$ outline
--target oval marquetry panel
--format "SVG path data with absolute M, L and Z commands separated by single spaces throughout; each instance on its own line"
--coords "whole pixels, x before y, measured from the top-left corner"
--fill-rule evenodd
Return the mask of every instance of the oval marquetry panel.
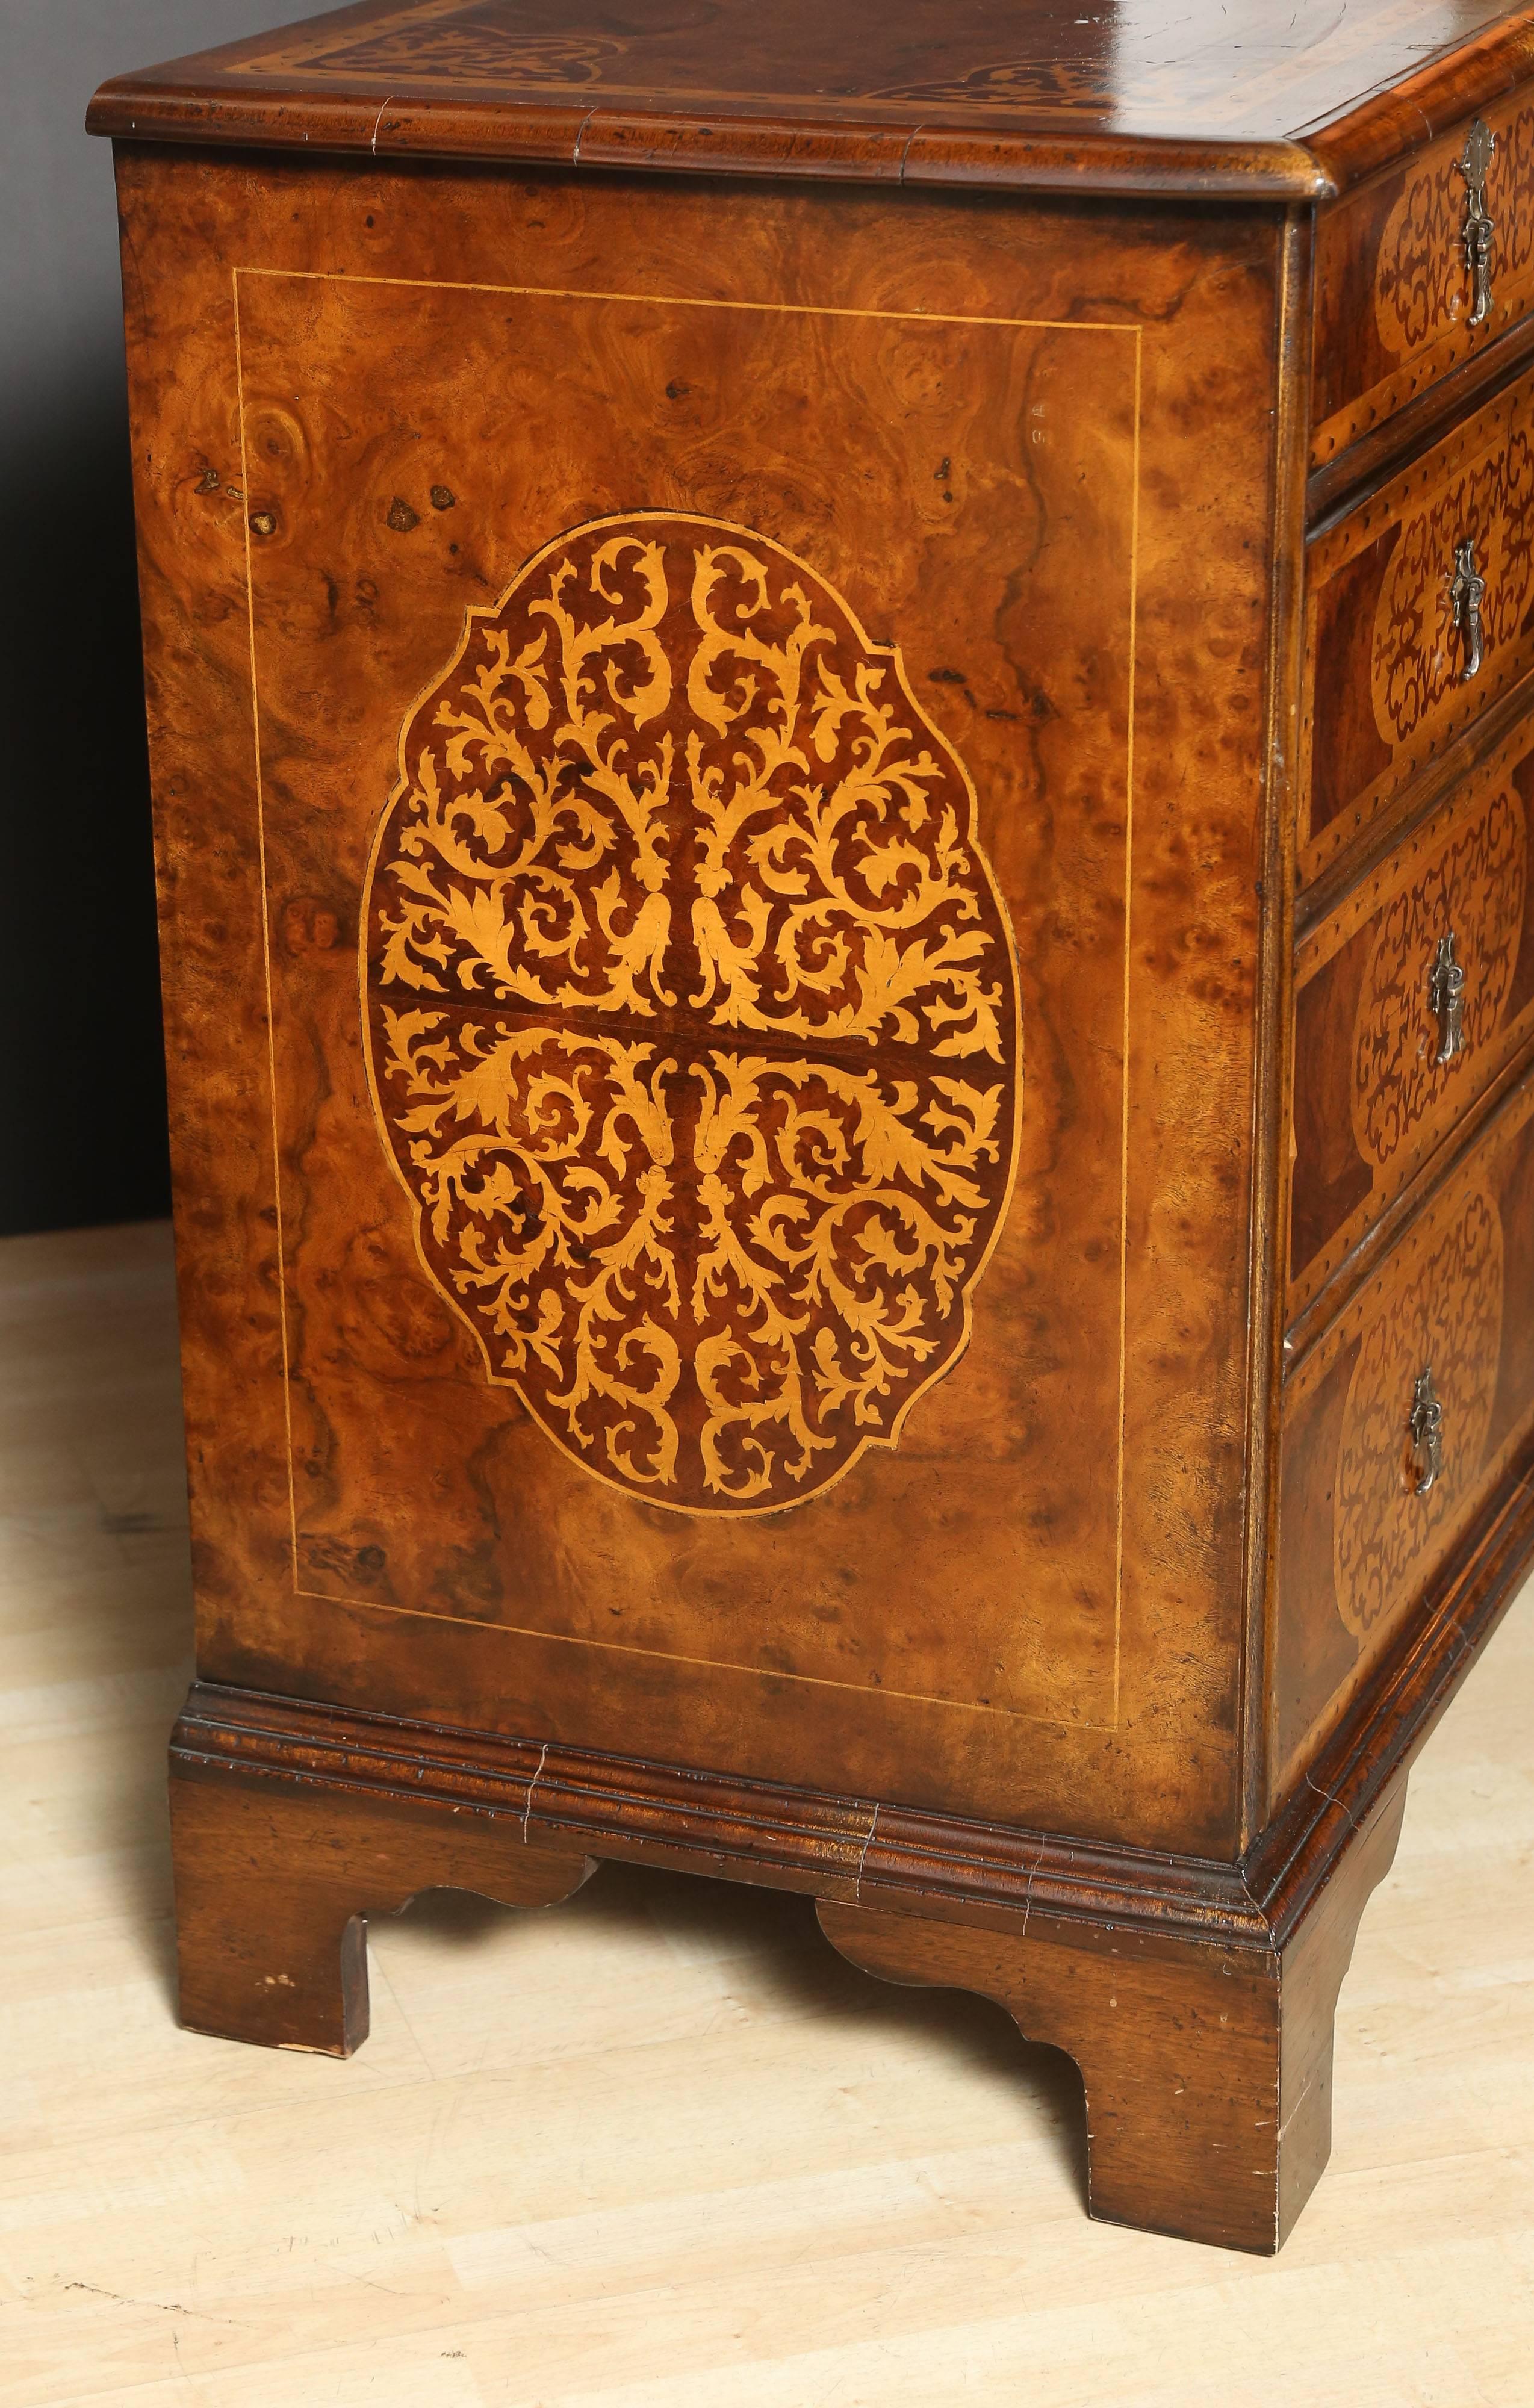
M 1527 871 L 1525 810 L 1510 788 L 1502 788 L 1384 910 L 1369 957 L 1355 1021 L 1353 1087 L 1353 1126 L 1360 1154 L 1379 1169 L 1387 1165 L 1436 1106 L 1445 1082 L 1496 1035 L 1510 988 L 1522 931 Z M 1464 1052 L 1447 1066 L 1437 1063 L 1440 1025 L 1428 1005 L 1429 972 L 1439 939 L 1452 930 L 1466 976 L 1463 1020 Z
M 1477 1189 L 1427 1251 L 1402 1261 L 1403 1277 L 1364 1335 L 1349 1386 L 1337 1465 L 1333 1523 L 1334 1569 L 1338 1609 L 1347 1628 L 1361 1639 L 1402 1598 L 1440 1532 L 1464 1503 L 1481 1470 L 1493 1405 L 1501 1344 L 1504 1238 L 1496 1203 Z M 1411 1440 L 1411 1418 L 1416 1377 L 1430 1366 L 1444 1412 L 1443 1473 L 1426 1498 L 1414 1494 L 1418 1472 Z
M 1472 538 L 1485 590 L 1481 614 L 1487 661 L 1517 636 L 1534 591 L 1534 441 L 1520 424 L 1494 451 L 1455 476 L 1403 519 L 1399 538 L 1382 584 L 1375 612 L 1371 683 L 1374 719 L 1380 737 L 1391 747 L 1404 746 L 1463 684 L 1464 644 L 1453 623 L 1450 591 L 1456 544 Z
M 495 609 L 471 613 L 458 653 L 405 723 L 401 781 L 378 834 L 365 918 L 371 1063 L 383 1135 L 415 1205 L 423 1260 L 480 1340 L 491 1377 L 514 1386 L 543 1428 L 582 1466 L 647 1500 L 695 1512 L 770 1511 L 823 1490 L 871 1442 L 894 1443 L 910 1405 L 954 1362 L 1011 1180 L 1021 1045 L 1010 931 L 977 836 L 975 795 L 962 762 L 913 699 L 894 647 L 873 644 L 826 581 L 761 536 L 706 519 L 642 513 L 570 531 L 528 563 Z

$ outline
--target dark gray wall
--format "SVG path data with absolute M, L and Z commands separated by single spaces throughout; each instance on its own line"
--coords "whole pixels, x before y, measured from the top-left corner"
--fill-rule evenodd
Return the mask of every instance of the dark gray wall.
M 0 174 L 0 716 L 6 736 L 0 772 L 0 1234 L 137 1218 L 165 1211 L 167 1197 L 152 892 L 110 146 L 82 132 L 89 95 L 107 76 L 320 12 L 320 0 L 0 0 L 0 63 L 6 105 Z

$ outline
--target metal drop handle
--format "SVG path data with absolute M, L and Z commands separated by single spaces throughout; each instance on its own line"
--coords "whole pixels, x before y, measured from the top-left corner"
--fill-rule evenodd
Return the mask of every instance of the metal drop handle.
M 1443 1466 L 1443 1434 L 1444 1410 L 1434 1384 L 1432 1369 L 1428 1365 L 1415 1380 L 1410 1429 L 1419 1472 L 1413 1492 L 1420 1498 L 1428 1494 L 1440 1479 Z
M 1467 971 L 1457 958 L 1455 935 L 1452 928 L 1438 943 L 1429 969 L 1427 987 L 1429 1010 L 1439 1022 L 1440 1039 L 1434 1066 L 1442 1067 L 1465 1052 L 1464 1013 Z
M 1478 675 L 1484 663 L 1484 630 L 1482 613 L 1487 584 L 1477 566 L 1474 538 L 1465 538 L 1455 545 L 1454 572 L 1449 588 L 1449 599 L 1454 625 L 1462 637 L 1466 657 L 1460 674 L 1461 681 L 1468 681 Z
M 1466 323 L 1477 327 L 1490 317 L 1493 303 L 1491 251 L 1496 224 L 1485 207 L 1485 179 L 1496 148 L 1496 139 L 1484 121 L 1474 120 L 1457 166 L 1468 189 L 1462 233 L 1472 292 L 1472 306 Z

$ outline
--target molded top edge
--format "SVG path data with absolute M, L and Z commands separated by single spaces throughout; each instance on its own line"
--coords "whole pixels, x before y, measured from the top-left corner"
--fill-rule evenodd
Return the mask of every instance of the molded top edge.
M 91 103 L 90 130 L 122 138 L 322 151 L 1052 192 L 1267 201 L 1323 200 L 1374 172 L 1534 74 L 1534 6 L 1508 14 L 1475 0 L 1357 0 L 1346 9 L 1302 4 L 1283 23 L 1267 0 L 1195 0 L 1170 19 L 1158 0 L 1116 0 L 1092 15 L 1039 0 L 366 0 L 319 19 L 108 81 Z

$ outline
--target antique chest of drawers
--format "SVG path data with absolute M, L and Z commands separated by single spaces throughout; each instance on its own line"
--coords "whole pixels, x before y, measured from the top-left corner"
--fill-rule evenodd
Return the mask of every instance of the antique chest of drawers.
M 1025 1 L 366 1 L 335 16 L 108 85 L 91 121 L 118 143 L 171 1087 L 200 1676 L 171 1743 L 183 2016 L 201 2029 L 340 2053 L 366 2032 L 366 1919 L 437 1883 L 548 1905 L 612 1856 L 804 1889 L 837 1948 L 887 1978 L 986 1991 L 1082 2069 L 1095 2214 L 1255 2250 L 1277 2247 L 1326 2157 L 1332 2014 L 1365 1899 L 1391 1859 L 1410 1757 L 1527 1566 L 1534 1519 L 1534 22 L 1449 0 L 1059 15 Z

